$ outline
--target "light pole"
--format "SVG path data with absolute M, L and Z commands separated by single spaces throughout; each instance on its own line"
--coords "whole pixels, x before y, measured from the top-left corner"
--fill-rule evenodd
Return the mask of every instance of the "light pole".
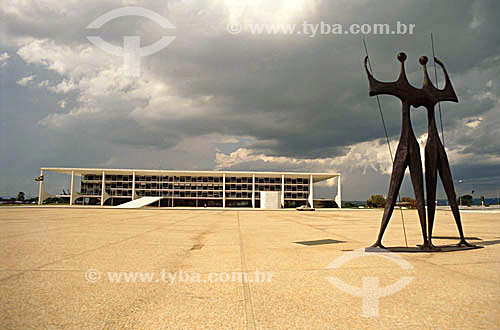
M 462 204 L 462 196 L 460 193 L 459 198 L 459 205 L 461 208 Z M 459 182 L 457 183 L 461 183 L 464 181 L 461 179 L 457 181 Z

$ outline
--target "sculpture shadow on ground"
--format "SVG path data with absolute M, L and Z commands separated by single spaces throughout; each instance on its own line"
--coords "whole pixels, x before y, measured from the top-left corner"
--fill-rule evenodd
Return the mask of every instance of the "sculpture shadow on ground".
M 470 250 L 483 248 L 483 246 L 459 246 L 455 245 L 436 245 L 436 249 L 429 250 L 421 248 L 420 246 L 410 247 L 397 246 L 395 247 L 385 247 L 385 249 L 391 252 L 402 253 L 437 253 L 450 252 Z M 368 247 L 365 252 L 378 252 L 376 251 L 371 251 Z
M 481 241 L 480 244 L 482 245 L 468 246 L 458 246 L 455 244 L 439 245 L 435 246 L 440 250 L 428 250 L 422 249 L 420 245 L 413 247 L 394 246 L 394 247 L 375 248 L 371 247 L 365 249 L 365 252 L 383 252 L 387 251 L 399 253 L 429 253 L 450 252 L 470 250 L 479 249 L 483 248 L 487 246 L 500 244 L 500 240 L 494 240 L 484 241 L 478 237 L 466 237 L 466 239 L 471 240 L 476 240 Z M 446 236 L 435 236 L 432 238 L 439 239 L 449 239 L 458 240 L 460 237 Z

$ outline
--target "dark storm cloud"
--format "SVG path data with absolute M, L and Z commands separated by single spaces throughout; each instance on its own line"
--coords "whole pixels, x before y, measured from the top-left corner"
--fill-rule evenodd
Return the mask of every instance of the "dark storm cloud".
M 161 56 L 150 59 L 160 74 L 168 77 L 183 95 L 217 95 L 216 103 L 222 110 L 215 119 L 210 112 L 187 125 L 223 133 L 251 135 L 264 142 L 253 145 L 264 153 L 297 157 L 322 157 L 340 155 L 346 150 L 342 147 L 383 136 L 374 98 L 368 98 L 366 78 L 361 63 L 363 55 L 360 36 L 321 36 L 314 38 L 291 36 L 264 36 L 216 34 L 215 37 L 207 34 L 196 49 L 184 48 L 182 39 Z M 499 24 L 495 14 L 500 12 L 496 2 L 482 2 L 478 5 L 468 2 L 439 2 L 421 1 L 392 4 L 371 8 L 353 3 L 348 16 L 339 17 L 338 8 L 330 2 L 322 2 L 317 17 L 305 17 L 311 23 L 319 23 L 320 19 L 327 22 L 358 23 L 394 23 L 398 21 L 417 24 L 416 35 L 366 36 L 378 79 L 394 80 L 400 71 L 394 54 L 404 49 L 410 56 L 406 66 L 416 85 L 421 83 L 422 71 L 416 60 L 423 54 L 430 55 L 430 31 L 435 33 L 438 56 L 444 60 L 461 96 L 467 94 L 468 86 L 456 80 L 472 68 L 487 71 L 496 65 L 485 60 L 499 54 Z M 481 114 L 491 109 L 492 104 L 482 103 L 483 107 L 468 107 L 470 101 L 461 97 L 462 104 L 446 106 L 454 113 L 445 115 L 447 128 L 451 130 L 462 117 Z M 395 137 L 399 131 L 399 102 L 384 97 L 390 135 Z M 420 116 L 414 125 L 422 133 L 426 127 L 425 116 Z M 190 40 L 201 37 L 184 31 L 179 36 Z M 479 25 L 474 29 L 470 26 L 476 19 Z M 199 19 L 192 24 L 209 24 Z M 271 123 L 262 121 L 261 117 L 267 117 Z

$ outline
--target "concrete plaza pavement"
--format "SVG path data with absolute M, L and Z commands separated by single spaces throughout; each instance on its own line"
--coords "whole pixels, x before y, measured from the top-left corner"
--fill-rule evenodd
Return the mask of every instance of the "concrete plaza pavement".
M 413 267 L 405 270 L 395 263 L 375 255 L 353 259 L 335 269 L 326 269 L 331 262 L 351 251 L 372 245 L 378 232 L 382 210 L 345 210 L 306 212 L 280 211 L 196 210 L 148 209 L 134 210 L 32 207 L 2 207 L 0 213 L 0 329 L 275 329 L 472 329 L 500 328 L 500 215 L 496 213 L 462 213 L 466 236 L 479 239 L 469 241 L 485 247 L 477 250 L 436 253 L 398 253 Z M 272 272 L 271 281 L 247 283 L 237 282 L 177 282 L 170 285 L 164 282 L 110 282 L 107 272 L 154 272 L 157 276 L 162 269 L 171 272 L 200 273 L 203 280 L 212 272 Z M 414 278 L 407 286 L 392 294 L 379 299 L 378 316 L 363 317 L 362 298 L 346 293 L 329 282 L 326 277 L 336 277 L 352 286 L 362 287 L 363 277 L 378 277 L 379 287 L 391 285 L 404 276 Z M 457 229 L 450 212 L 439 210 L 437 216 L 434 233 L 437 245 L 456 243 Z M 386 246 L 405 246 L 401 217 L 398 210 L 393 216 L 384 240 Z M 408 246 L 421 243 L 421 235 L 415 210 L 404 210 Z M 89 268 L 98 271 L 101 279 L 87 279 Z M 311 241 L 312 246 L 295 243 Z

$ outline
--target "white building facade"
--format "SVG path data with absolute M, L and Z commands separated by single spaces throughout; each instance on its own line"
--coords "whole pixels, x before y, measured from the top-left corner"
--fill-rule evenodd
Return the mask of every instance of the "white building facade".
M 276 205 L 280 208 L 296 207 L 308 203 L 314 205 L 314 184 L 326 180 L 337 179 L 337 195 L 335 199 L 336 204 L 341 208 L 341 186 L 339 173 L 260 172 L 220 171 L 186 171 L 164 170 L 75 168 L 41 168 L 40 175 L 42 179 L 39 183 L 39 205 L 51 197 L 69 198 L 70 205 L 78 204 L 109 205 L 115 206 L 143 198 L 156 201 L 154 205 L 168 207 L 182 206 L 187 207 L 239 207 L 264 208 L 268 205 Z M 46 192 L 45 187 L 48 173 L 56 173 L 68 175 L 71 179 L 70 191 L 66 193 L 55 195 Z M 269 196 L 275 196 L 279 193 L 279 202 L 268 203 Z

